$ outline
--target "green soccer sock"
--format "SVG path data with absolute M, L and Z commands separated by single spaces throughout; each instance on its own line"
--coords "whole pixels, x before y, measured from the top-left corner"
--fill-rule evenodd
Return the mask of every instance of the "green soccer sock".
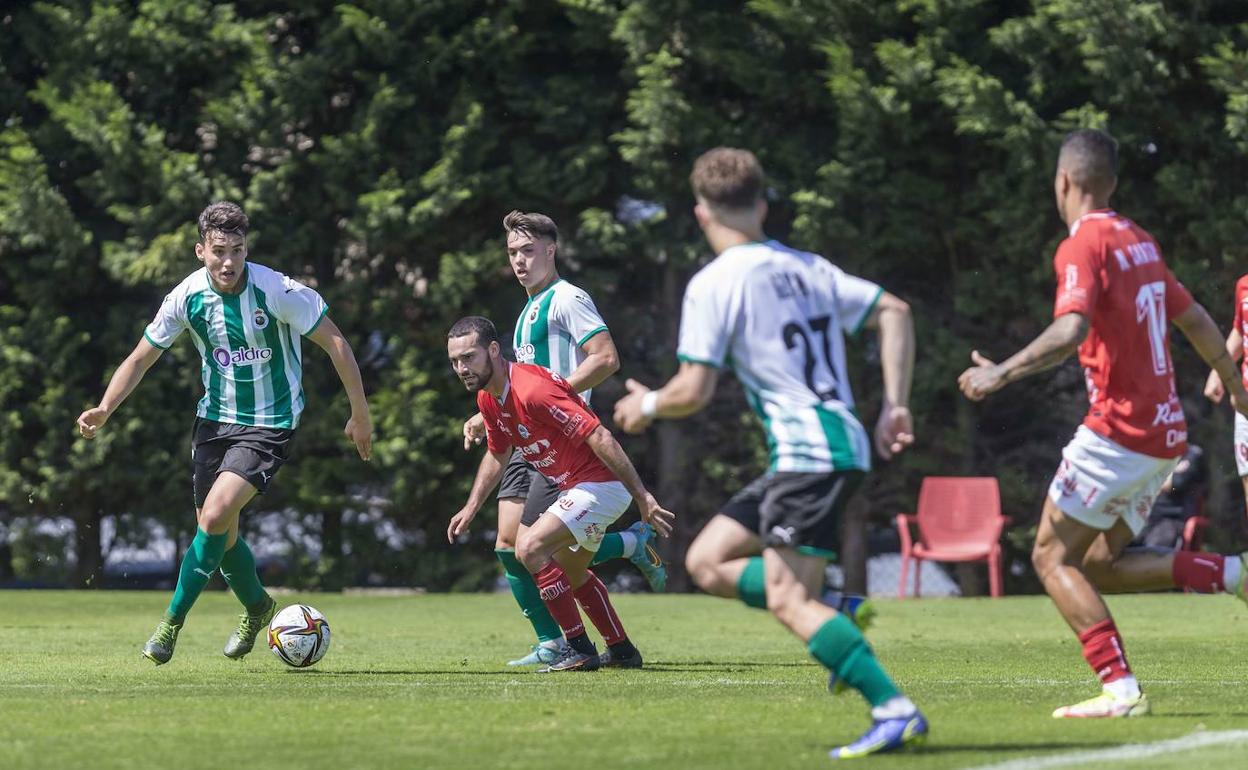
M 740 576 L 737 584 L 738 598 L 748 606 L 761 609 L 767 609 L 764 561 L 762 557 L 752 557 L 747 560 L 747 564 Z
M 206 585 L 212 574 L 220 565 L 228 536 L 228 533 L 210 534 L 198 528 L 195 537 L 187 550 L 181 563 L 177 585 L 166 615 L 171 622 L 181 624 Z
M 237 598 L 249 612 L 256 613 L 267 608 L 270 598 L 259 579 L 254 556 L 244 539 L 240 536 L 233 547 L 223 553 L 220 563 L 221 573 Z
M 514 549 L 495 549 L 496 556 L 502 565 L 513 595 L 524 615 L 532 625 L 540 643 L 562 638 L 562 630 L 552 617 L 542 600 L 532 576 L 516 556 Z
M 840 679 L 860 692 L 874 708 L 901 694 L 898 689 L 882 668 L 860 631 L 848 617 L 839 613 L 819 627 L 809 640 L 808 649 L 811 655 L 826 668 L 836 673 Z
M 598 550 L 591 562 L 591 566 L 595 566 L 609 560 L 623 557 L 624 545 L 623 539 L 619 533 L 608 533 L 603 538 Z

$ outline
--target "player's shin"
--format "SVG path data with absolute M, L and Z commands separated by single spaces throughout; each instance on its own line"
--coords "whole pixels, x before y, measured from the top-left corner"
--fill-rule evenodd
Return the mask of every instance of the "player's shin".
M 214 535 L 198 528 L 195 537 L 185 554 L 181 563 L 177 585 L 165 617 L 172 622 L 181 623 L 207 584 L 213 572 L 220 566 L 228 534 L 224 533 Z
M 837 614 L 819 627 L 808 641 L 808 650 L 814 658 L 830 671 L 835 672 L 839 679 L 860 692 L 874 708 L 880 706 L 901 695 L 899 691 L 880 665 L 862 634 L 852 621 L 843 614 Z
M 559 625 L 551 615 L 543 601 L 533 577 L 516 556 L 514 549 L 496 549 L 495 553 L 504 570 L 505 575 L 514 597 L 525 617 L 529 620 L 540 643 L 556 640 L 563 636 Z
M 600 634 L 611 651 L 613 657 L 624 659 L 633 657 L 636 653 L 610 601 L 606 587 L 592 571 L 587 571 L 588 579 L 574 591 L 575 598 Z
M 761 609 L 767 609 L 766 585 L 764 561 L 762 557 L 750 557 L 737 582 L 737 594 L 739 599 L 748 606 Z
M 254 556 L 245 540 L 240 536 L 233 547 L 225 551 L 220 562 L 220 571 L 234 594 L 249 612 L 256 613 L 266 610 L 271 600 L 259 579 Z
M 566 574 L 557 562 L 552 560 L 533 575 L 541 598 L 551 615 L 562 629 L 569 646 L 584 655 L 597 655 L 596 651 L 585 630 L 570 583 Z

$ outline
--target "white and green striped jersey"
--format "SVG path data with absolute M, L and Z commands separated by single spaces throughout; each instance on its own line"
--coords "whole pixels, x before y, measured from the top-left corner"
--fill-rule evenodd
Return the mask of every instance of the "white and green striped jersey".
M 328 306 L 316 291 L 270 268 L 248 262 L 241 292 L 221 295 L 212 285 L 206 267 L 190 275 L 166 296 L 156 316 L 143 333 L 149 343 L 165 350 L 187 329 L 202 358 L 201 374 L 205 392 L 196 409 L 199 417 L 220 422 L 271 428 L 295 429 L 304 406 L 300 343 L 301 336 L 311 333 L 326 314 Z
M 749 402 L 765 424 L 773 471 L 812 472 L 870 468 L 871 456 L 867 434 L 856 415 L 846 368 L 844 335 L 860 330 L 883 291 L 871 282 L 848 275 L 820 256 L 791 249 L 775 241 L 730 247 L 692 278 L 684 295 L 678 351 L 679 359 L 718 367 L 731 366 L 746 389 Z
M 556 279 L 554 283 L 530 298 L 516 321 L 513 344 L 516 362 L 541 365 L 566 379 L 588 356 L 581 346 L 598 333 L 607 331 L 607 326 L 589 295 L 583 290 L 561 279 Z M 590 403 L 591 389 L 580 393 L 586 403 Z

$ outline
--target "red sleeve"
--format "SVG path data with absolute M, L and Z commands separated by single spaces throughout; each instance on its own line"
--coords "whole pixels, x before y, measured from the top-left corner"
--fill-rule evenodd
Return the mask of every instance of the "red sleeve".
M 1248 289 L 1248 276 L 1240 278 L 1236 285 L 1234 301 L 1235 304 L 1233 322 L 1233 330 L 1239 330 L 1243 328 L 1243 304 L 1246 292 Z
M 1182 283 L 1178 280 L 1168 268 L 1166 274 L 1166 317 L 1172 320 L 1188 310 L 1194 303 L 1194 299 L 1191 294 Z
M 586 406 L 583 400 L 561 380 L 542 380 L 540 387 L 540 392 L 535 394 L 540 401 L 540 407 L 534 411 L 538 418 L 561 433 L 571 441 L 574 446 L 580 446 L 600 426 L 600 420 Z
M 492 398 L 486 391 L 482 390 L 478 392 L 478 408 L 485 420 L 487 433 L 487 447 L 490 452 L 498 454 L 511 450 L 512 443 L 509 437 L 497 428 L 497 422 L 500 416 Z
M 1057 279 L 1057 290 L 1053 314 L 1055 318 L 1073 312 L 1090 317 L 1101 289 L 1100 274 L 1092 249 L 1087 242 L 1078 242 L 1073 238 L 1067 238 L 1059 246 L 1054 259 L 1054 263 Z

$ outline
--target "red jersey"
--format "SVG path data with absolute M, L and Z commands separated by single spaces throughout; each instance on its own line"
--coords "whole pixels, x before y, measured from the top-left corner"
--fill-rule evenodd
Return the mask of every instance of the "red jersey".
M 484 390 L 478 392 L 478 407 L 486 422 L 488 447 L 491 452 L 502 453 L 516 446 L 530 464 L 559 487 L 566 490 L 584 482 L 618 481 L 616 477 L 584 442 L 601 423 L 563 378 L 539 365 L 510 363 L 509 377 L 501 401 Z
M 1244 384 L 1248 388 L 1248 274 L 1239 278 L 1235 287 L 1235 306 L 1233 328 L 1240 332 L 1242 340 L 1242 351 L 1244 355 L 1241 361 L 1241 371 Z
M 1185 451 L 1187 434 L 1184 414 L 1177 395 L 1169 346 L 1169 322 L 1193 305 L 1193 297 L 1167 268 L 1154 238 L 1136 224 L 1108 209 L 1087 213 L 1071 226 L 1070 236 L 1059 245 L 1054 261 L 1058 283 L 1054 317 L 1076 311 L 1090 319 L 1090 331 L 1079 349 L 1079 361 L 1084 368 L 1090 407 L 1083 424 L 1096 433 L 1134 451 L 1158 458 L 1180 457 Z

